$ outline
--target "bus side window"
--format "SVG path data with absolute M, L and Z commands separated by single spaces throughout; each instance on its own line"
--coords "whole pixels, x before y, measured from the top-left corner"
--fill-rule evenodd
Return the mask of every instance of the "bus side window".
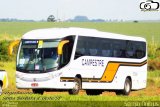
M 102 51 L 102 56 L 107 57 L 111 57 L 112 55 L 111 43 L 103 42 L 102 45 L 103 45 L 102 48 L 103 46 Z
M 120 47 L 118 44 L 114 44 L 114 48 L 113 55 L 115 57 L 120 57 L 121 56 Z
M 96 56 L 97 54 L 97 49 L 89 49 L 89 54 L 92 56 Z
M 82 40 L 78 40 L 78 41 L 75 54 L 75 58 L 73 59 L 76 59 L 82 56 L 86 55 L 86 47 L 85 49 L 86 45 L 86 42 Z M 79 38 L 80 38 L 80 37 L 79 36 Z
M 126 58 L 134 58 L 134 50 L 133 43 L 131 41 L 127 41 L 126 52 Z
M 125 53 L 126 43 L 124 40 L 113 40 L 113 55 L 114 57 L 123 58 L 125 57 Z
M 60 64 L 61 64 L 60 68 L 68 64 L 70 60 L 72 52 L 74 41 L 75 37 L 74 39 L 74 36 L 69 36 L 64 39 L 69 40 L 69 43 L 66 43 L 63 47 L 63 51 L 62 56 L 60 60 Z
M 96 40 L 96 38 L 89 38 L 87 41 L 87 45 L 89 54 L 87 55 L 92 56 L 97 56 L 98 54 L 98 49 L 97 45 L 98 47 Z
M 62 68 L 64 66 L 69 62 L 69 58 L 68 55 L 69 57 L 68 45 L 69 44 L 65 44 L 63 47 L 63 51 L 60 63 L 62 64 L 60 64 Z
M 139 59 L 144 57 L 145 56 L 145 52 L 146 48 L 145 50 L 145 44 L 141 42 L 135 42 L 135 46 L 134 44 L 135 48 L 135 57 Z

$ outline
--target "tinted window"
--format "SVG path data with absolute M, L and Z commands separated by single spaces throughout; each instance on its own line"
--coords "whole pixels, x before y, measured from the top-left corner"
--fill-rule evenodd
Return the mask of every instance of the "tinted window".
M 67 43 L 64 45 L 63 46 L 63 51 L 61 52 L 63 52 L 61 56 L 60 57 L 60 64 L 59 68 L 61 68 L 69 63 L 71 56 L 74 42 L 75 38 L 75 36 L 68 36 L 63 39 L 64 40 L 69 40 L 69 43 Z
M 139 59 L 145 57 L 146 53 L 146 43 L 144 42 L 133 41 L 129 41 L 127 42 L 126 53 L 126 58 L 138 58 Z
M 136 48 L 132 46 L 134 46 L 132 42 L 131 41 L 127 41 L 126 44 L 127 44 L 126 48 L 126 52 L 125 55 L 126 53 L 126 58 L 134 58 L 135 56 L 135 49 L 133 48 Z
M 102 56 L 107 57 L 112 57 L 113 55 L 112 43 L 111 42 L 109 39 L 105 39 L 107 40 L 102 40 L 102 45 L 101 47 L 102 49 L 101 48 Z
M 126 40 L 110 39 L 103 38 L 89 37 L 85 37 L 79 36 L 76 50 L 75 58 L 77 58 L 81 56 L 98 56 L 109 57 L 126 58 L 137 58 L 139 59 L 145 57 L 146 53 L 146 44 L 145 42 L 131 41 Z
M 94 56 L 98 56 L 100 49 L 98 42 L 99 42 L 98 38 L 92 38 L 94 37 L 90 38 L 87 38 L 88 44 L 88 48 L 87 46 L 89 53 L 89 55 Z
M 139 58 L 137 59 L 143 58 L 146 54 L 146 44 L 143 42 L 134 42 L 134 46 L 135 50 L 134 53 L 135 51 L 135 58 Z
M 113 52 L 113 57 L 117 57 L 124 58 L 125 56 L 126 42 L 127 41 L 121 40 L 112 40 Z
M 85 39 L 86 38 L 80 37 L 78 39 L 77 46 L 76 50 L 75 57 L 76 58 L 83 56 L 87 54 L 86 49 L 87 43 Z

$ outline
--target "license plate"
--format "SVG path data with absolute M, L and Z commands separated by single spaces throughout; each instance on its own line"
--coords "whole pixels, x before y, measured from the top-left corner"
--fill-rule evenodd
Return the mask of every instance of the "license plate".
M 38 85 L 38 83 L 32 83 L 31 86 L 33 87 L 37 87 Z

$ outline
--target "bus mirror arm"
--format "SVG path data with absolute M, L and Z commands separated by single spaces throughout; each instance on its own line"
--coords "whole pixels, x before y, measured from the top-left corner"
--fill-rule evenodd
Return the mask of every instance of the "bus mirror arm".
M 69 40 L 64 40 L 60 42 L 58 46 L 58 51 L 57 49 L 58 53 L 57 51 L 58 55 L 62 55 L 63 51 L 63 46 L 68 43 L 69 43 Z
M 17 45 L 19 44 L 20 40 L 16 40 L 12 42 L 11 42 L 8 48 L 8 54 L 11 55 L 12 55 L 13 51 L 13 48 Z

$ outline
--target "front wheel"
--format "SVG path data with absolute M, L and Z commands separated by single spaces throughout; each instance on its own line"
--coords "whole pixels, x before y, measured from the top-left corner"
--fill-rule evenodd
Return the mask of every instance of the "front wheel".
M 32 92 L 35 94 L 39 94 L 43 95 L 44 91 L 45 90 L 39 89 L 32 89 Z
M 77 95 L 79 92 L 81 88 L 81 79 L 76 77 L 74 80 L 75 84 L 76 85 L 72 88 L 74 89 L 69 90 L 69 94 L 72 95 Z
M 124 85 L 124 89 L 122 90 L 120 90 L 116 91 L 116 94 L 119 95 L 129 95 L 131 91 L 132 84 L 130 80 L 131 79 L 126 78 Z

